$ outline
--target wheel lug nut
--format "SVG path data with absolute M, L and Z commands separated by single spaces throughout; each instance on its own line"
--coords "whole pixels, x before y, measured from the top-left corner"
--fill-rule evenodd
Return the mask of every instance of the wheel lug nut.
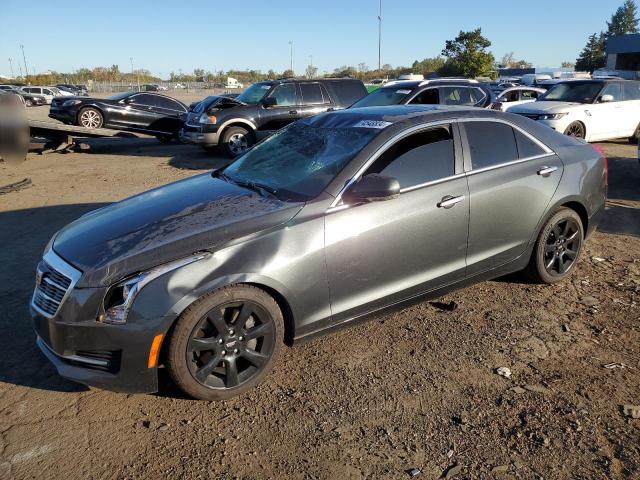
M 243 341 L 244 339 L 243 335 L 242 337 L 241 335 L 238 339 L 239 341 Z
M 234 333 L 234 330 L 229 330 L 229 334 L 232 335 L 234 335 L 235 331 Z
M 224 350 L 222 350 L 221 354 L 222 356 L 226 355 L 227 352 Z
M 240 353 L 239 352 L 239 349 L 234 349 L 233 353 L 236 354 Z
M 219 344 L 222 344 L 223 343 L 223 339 L 221 337 L 218 341 Z

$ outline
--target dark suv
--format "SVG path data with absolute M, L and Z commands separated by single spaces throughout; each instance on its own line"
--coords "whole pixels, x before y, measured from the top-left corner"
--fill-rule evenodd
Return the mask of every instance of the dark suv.
M 475 80 L 447 78 L 448 79 L 438 79 L 418 81 L 393 81 L 388 83 L 383 87 L 374 91 L 354 104 L 352 108 L 405 104 L 413 104 L 430 105 L 434 104 L 472 106 L 486 108 L 491 106 L 495 97 L 492 91 L 485 85 Z
M 223 96 L 209 96 L 194 107 L 187 116 L 181 134 L 182 141 L 202 145 L 206 150 L 220 145 L 228 156 L 234 157 L 244 152 L 257 141 L 273 132 L 299 119 L 315 115 L 322 112 L 346 108 L 367 94 L 366 88 L 360 80 L 350 79 L 322 79 L 314 80 L 282 79 L 255 83 L 240 95 L 234 98 Z

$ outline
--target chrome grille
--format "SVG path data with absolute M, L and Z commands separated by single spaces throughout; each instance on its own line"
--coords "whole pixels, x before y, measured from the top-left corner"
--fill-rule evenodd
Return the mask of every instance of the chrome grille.
M 32 299 L 32 306 L 42 314 L 50 318 L 56 315 L 60 307 L 75 284 L 79 280 L 81 273 L 77 270 L 68 264 L 50 249 L 45 255 L 37 270 L 36 285 Z

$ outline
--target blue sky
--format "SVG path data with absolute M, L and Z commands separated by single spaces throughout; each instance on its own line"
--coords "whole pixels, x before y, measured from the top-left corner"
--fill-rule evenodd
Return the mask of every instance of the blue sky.
M 145 68 L 166 78 L 171 71 L 191 72 L 195 67 L 210 70 L 245 68 L 282 71 L 289 66 L 289 40 L 294 40 L 294 69 L 299 73 L 304 71 L 311 55 L 320 72 L 344 65 L 356 65 L 362 61 L 370 67 L 377 67 L 377 20 L 378 0 L 285 0 L 232 2 L 208 0 L 195 2 L 158 0 L 154 1 L 112 0 L 103 2 L 67 0 L 60 2 L 2 0 L 0 7 L 0 74 L 10 74 L 8 57 L 14 58 L 14 71 L 18 72 L 16 61 L 23 62 L 19 44 L 24 44 L 29 69 L 67 71 L 81 67 L 119 65 L 122 72 L 130 69 L 130 57 L 134 58 L 134 68 Z M 624 0 L 560 0 L 545 2 L 512 0 L 507 2 L 458 0 L 383 0 L 383 41 L 382 62 L 394 65 L 408 65 L 417 59 L 438 55 L 447 39 L 454 38 L 459 31 L 480 27 L 492 43 L 491 50 L 497 58 L 510 51 L 540 67 L 556 67 L 564 60 L 575 61 L 589 34 L 606 28 L 606 20 Z

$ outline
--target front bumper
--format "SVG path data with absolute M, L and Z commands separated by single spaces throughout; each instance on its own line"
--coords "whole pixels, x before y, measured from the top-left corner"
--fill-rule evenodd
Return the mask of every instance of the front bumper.
M 179 135 L 181 140 L 185 143 L 195 144 L 205 146 L 214 146 L 218 145 L 218 131 L 207 131 L 200 126 L 194 126 L 185 124 L 181 130 Z
M 48 117 L 67 123 L 69 122 L 75 124 L 77 116 L 77 111 L 64 108 L 58 108 L 51 106 Z
M 94 320 L 78 322 L 74 324 L 63 323 L 44 317 L 32 307 L 31 314 L 37 337 L 37 345 L 57 370 L 60 375 L 70 380 L 108 390 L 132 393 L 150 393 L 158 390 L 157 368 L 147 368 L 148 355 L 153 337 L 125 326 L 117 326 L 100 324 Z

